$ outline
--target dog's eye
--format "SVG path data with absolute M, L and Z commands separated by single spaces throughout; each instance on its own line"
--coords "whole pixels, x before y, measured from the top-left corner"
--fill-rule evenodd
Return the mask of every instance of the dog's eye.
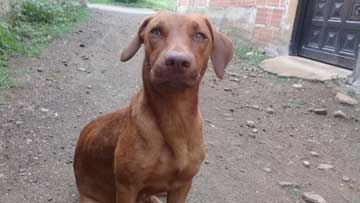
M 207 39 L 206 35 L 205 34 L 201 32 L 197 32 L 197 34 L 196 32 L 194 38 L 197 40 L 203 40 Z
M 158 27 L 151 29 L 150 33 L 157 36 L 161 36 L 162 33 L 161 32 L 160 28 L 156 28 Z

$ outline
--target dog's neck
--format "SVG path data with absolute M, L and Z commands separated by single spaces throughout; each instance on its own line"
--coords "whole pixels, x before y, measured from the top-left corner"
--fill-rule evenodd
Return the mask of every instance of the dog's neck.
M 198 109 L 198 100 L 199 84 L 192 87 L 181 90 L 163 92 L 158 90 L 151 85 L 147 74 L 143 73 L 144 88 L 143 91 L 144 97 L 143 105 L 146 105 L 152 112 L 157 123 L 157 125 L 165 141 L 169 146 L 173 152 L 174 156 L 179 160 L 182 160 L 182 157 L 189 151 L 196 146 L 189 145 L 189 143 L 196 143 L 198 146 L 202 140 L 202 136 L 198 137 L 194 137 L 194 134 L 201 134 L 202 127 L 199 110 Z M 192 142 L 188 140 L 195 139 L 196 141 Z
M 143 70 L 143 75 L 144 95 L 146 99 L 146 102 L 156 116 L 156 117 L 160 119 L 159 122 L 162 121 L 159 125 L 162 125 L 162 123 L 166 123 L 167 120 L 180 119 L 184 119 L 184 122 L 190 121 L 198 116 L 198 102 L 199 84 L 183 89 L 174 89 L 160 90 L 152 85 L 150 81 L 149 70 L 150 72 L 150 66 L 145 63 Z M 171 126 L 172 130 L 175 126 Z

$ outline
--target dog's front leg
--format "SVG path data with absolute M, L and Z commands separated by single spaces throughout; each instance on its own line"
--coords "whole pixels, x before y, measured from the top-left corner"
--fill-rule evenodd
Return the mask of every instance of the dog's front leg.
M 136 203 L 137 197 L 137 191 L 132 187 L 121 185 L 117 184 L 116 187 L 116 203 Z
M 167 203 L 185 203 L 187 195 L 191 187 L 192 181 L 191 179 L 190 181 L 186 183 L 180 187 L 176 189 L 169 192 L 168 193 L 167 199 Z

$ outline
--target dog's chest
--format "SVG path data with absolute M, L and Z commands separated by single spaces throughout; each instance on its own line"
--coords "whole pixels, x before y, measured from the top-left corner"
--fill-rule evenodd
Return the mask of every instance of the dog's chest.
M 168 150 L 163 151 L 157 161 L 157 165 L 153 169 L 149 175 L 146 184 L 149 190 L 154 191 L 167 191 L 172 190 L 179 187 L 190 180 L 195 176 L 199 169 L 204 158 L 204 150 L 199 148 L 199 149 L 188 151 L 182 156 L 184 157 L 177 158 Z

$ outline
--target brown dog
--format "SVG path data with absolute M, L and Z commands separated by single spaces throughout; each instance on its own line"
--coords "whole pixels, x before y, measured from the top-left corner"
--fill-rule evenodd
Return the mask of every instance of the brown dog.
M 198 171 L 205 155 L 202 131 L 202 120 L 198 107 L 198 94 L 200 82 L 206 70 L 210 57 L 216 73 L 219 78 L 223 77 L 225 67 L 231 60 L 233 53 L 233 46 L 229 39 L 222 34 L 215 31 L 207 19 L 199 15 L 183 15 L 167 12 L 160 12 L 146 19 L 141 25 L 136 37 L 132 41 L 126 50 L 122 53 L 121 60 L 126 61 L 133 57 L 143 43 L 145 47 L 145 57 L 143 67 L 143 88 L 132 100 L 130 106 L 110 114 L 98 118 L 88 124 L 83 130 L 78 141 L 75 153 L 74 170 L 81 203 L 133 203 L 144 202 L 155 203 L 160 201 L 153 195 L 163 192 L 167 192 L 167 203 L 184 203 L 194 176 Z

